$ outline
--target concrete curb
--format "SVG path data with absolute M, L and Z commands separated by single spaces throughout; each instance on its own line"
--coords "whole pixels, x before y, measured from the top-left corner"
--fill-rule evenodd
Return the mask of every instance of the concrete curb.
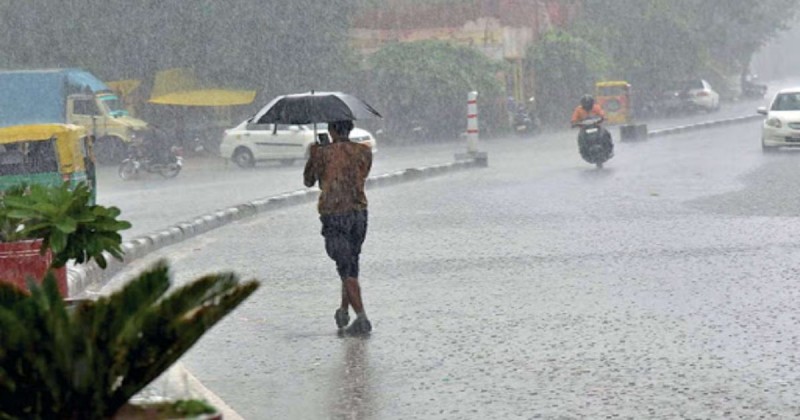
M 70 297 L 84 297 L 89 288 L 101 286 L 122 270 L 128 264 L 157 250 L 197 236 L 230 223 L 257 215 L 264 212 L 316 201 L 319 195 L 319 190 L 315 188 L 294 191 L 259 199 L 202 215 L 190 220 L 177 223 L 159 231 L 137 237 L 122 244 L 124 255 L 123 261 L 116 260 L 109 253 L 104 254 L 108 264 L 104 270 L 95 263 L 80 265 L 69 265 L 68 270 L 68 288 Z M 450 163 L 407 169 L 370 177 L 366 182 L 367 187 L 372 188 L 391 185 L 435 176 L 454 171 L 486 166 L 486 157 L 483 153 L 479 158 L 459 159 Z
M 720 120 L 711 121 L 700 123 L 674 127 L 658 130 L 648 131 L 647 136 L 650 137 L 658 137 L 667 135 L 683 133 L 703 129 L 711 128 L 728 125 L 753 121 L 755 120 L 764 119 L 763 115 L 756 114 L 746 116 Z

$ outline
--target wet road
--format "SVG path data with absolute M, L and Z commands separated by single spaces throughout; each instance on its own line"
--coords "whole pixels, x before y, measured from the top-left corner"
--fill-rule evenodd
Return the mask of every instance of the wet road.
M 268 213 L 209 233 L 134 265 L 107 288 L 118 287 L 127 275 L 158 256 L 171 259 L 179 284 L 209 271 L 231 269 L 264 282 L 259 292 L 200 341 L 182 361 L 202 382 L 246 418 L 376 418 L 744 418 L 800 416 L 800 324 L 800 291 L 796 286 L 800 256 L 800 193 L 795 184 L 800 172 L 797 153 L 761 154 L 756 122 L 621 145 L 606 170 L 596 170 L 578 159 L 573 132 L 526 140 L 500 140 L 481 144 L 489 154 L 490 167 L 370 191 L 370 229 L 362 258 L 362 279 L 366 305 L 376 331 L 368 340 L 337 337 L 332 317 L 339 294 L 333 263 L 326 258 L 313 204 Z
M 155 174 L 145 174 L 139 180 L 124 182 L 119 179 L 114 166 L 107 166 L 99 168 L 98 201 L 104 204 L 117 206 L 122 209 L 124 218 L 133 223 L 133 228 L 122 233 L 125 239 L 131 239 L 139 235 L 155 232 L 177 222 L 187 220 L 231 206 L 266 197 L 303 188 L 302 181 L 303 162 L 297 162 L 291 166 L 284 166 L 275 163 L 261 164 L 250 170 L 241 169 L 220 159 L 210 158 L 189 158 L 183 172 L 174 179 L 166 180 Z M 375 156 L 373 175 L 409 168 L 452 161 L 454 151 L 463 152 L 466 146 L 451 142 L 443 144 L 425 144 L 410 146 L 379 145 L 379 151 Z M 703 121 L 736 117 L 754 113 L 757 102 L 744 102 L 725 105 L 719 112 L 668 119 L 655 120 L 649 123 L 651 130 Z M 572 132 L 564 131 L 558 135 Z

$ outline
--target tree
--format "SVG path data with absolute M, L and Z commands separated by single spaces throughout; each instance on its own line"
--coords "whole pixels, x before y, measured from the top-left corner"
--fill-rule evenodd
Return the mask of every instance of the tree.
M 563 31 L 551 31 L 544 34 L 540 41 L 530 47 L 527 53 L 526 69 L 534 73 L 536 80 L 537 111 L 543 122 L 552 125 L 558 125 L 569 120 L 572 108 L 576 106 L 580 97 L 593 91 L 594 82 L 607 72 L 609 65 L 605 55 L 586 41 Z
M 585 0 L 584 16 L 573 26 L 576 33 L 606 53 L 613 64 L 612 77 L 629 81 L 639 91 L 662 90 L 678 81 L 694 77 L 704 69 L 709 67 L 707 52 L 697 37 L 682 0 L 618 0 L 612 3 L 596 0 Z
M 740 73 L 761 45 L 779 32 L 800 8 L 800 4 L 794 0 L 616 0 L 612 2 L 604 0 L 584 0 L 583 17 L 573 25 L 573 32 L 607 53 L 615 67 L 614 74 L 631 82 L 639 92 L 656 92 L 672 87 L 676 82 L 690 78 L 704 77 L 710 80 L 712 84 L 723 90 L 731 75 Z
M 788 25 L 800 10 L 800 3 L 795 0 L 736 1 L 722 0 L 709 0 L 703 1 L 693 0 L 694 12 L 691 16 L 696 20 L 695 26 L 702 31 L 702 37 L 708 45 L 715 46 L 710 51 L 713 57 L 728 68 L 745 71 L 749 65 L 753 55 L 772 38 L 782 31 L 788 29 Z
M 371 94 L 380 110 L 385 114 L 389 131 L 408 135 L 413 125 L 420 124 L 426 127 L 431 135 L 450 137 L 455 136 L 464 131 L 466 122 L 466 99 L 469 91 L 478 91 L 482 130 L 491 130 L 498 127 L 504 121 L 498 105 L 502 103 L 502 85 L 495 75 L 502 70 L 502 64 L 493 61 L 474 49 L 438 41 L 420 41 L 409 43 L 400 43 L 386 46 L 368 59 L 369 69 L 367 73 L 371 79 Z

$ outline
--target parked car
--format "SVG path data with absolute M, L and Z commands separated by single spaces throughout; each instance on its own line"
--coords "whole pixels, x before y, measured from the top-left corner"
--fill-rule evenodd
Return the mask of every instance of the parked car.
M 689 101 L 695 104 L 697 107 L 710 112 L 718 110 L 720 106 L 718 93 L 712 89 L 711 85 L 706 80 L 700 79 L 694 79 L 686 82 L 683 89 L 687 96 Z
M 779 147 L 800 147 L 800 87 L 794 87 L 796 88 L 784 89 L 778 92 L 773 99 L 769 107 L 758 107 L 758 113 L 766 116 L 762 128 L 762 133 L 761 142 L 763 151 L 768 152 L 774 150 Z
M 679 89 L 665 92 L 662 96 L 661 101 L 661 107 L 666 114 L 670 115 L 687 113 L 691 113 L 699 111 L 713 112 L 720 108 L 720 102 L 719 95 L 706 80 L 700 79 L 692 79 L 682 83 Z
M 316 142 L 313 126 L 309 125 L 256 124 L 246 120 L 235 127 L 225 131 L 219 148 L 221 156 L 232 160 L 239 166 L 245 168 L 251 167 L 258 161 L 278 161 L 287 165 L 291 164 L 296 160 L 305 160 L 308 156 L 309 147 Z M 371 148 L 373 152 L 377 152 L 376 142 L 374 136 L 364 129 L 354 128 L 350 134 L 351 141 L 363 144 Z M 317 134 L 327 133 L 327 124 L 317 124 Z

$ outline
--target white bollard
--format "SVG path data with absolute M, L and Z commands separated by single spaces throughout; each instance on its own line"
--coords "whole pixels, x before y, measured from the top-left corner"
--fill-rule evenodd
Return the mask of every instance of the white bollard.
M 478 108 L 477 104 L 478 92 L 472 90 L 468 95 L 467 118 L 467 153 L 456 153 L 454 158 L 458 161 L 472 161 L 483 168 L 488 166 L 488 157 L 487 153 L 478 151 L 479 130 L 478 123 Z
M 478 92 L 472 91 L 468 93 L 467 120 L 467 154 L 476 154 L 479 137 L 478 114 L 478 109 L 477 102 Z

